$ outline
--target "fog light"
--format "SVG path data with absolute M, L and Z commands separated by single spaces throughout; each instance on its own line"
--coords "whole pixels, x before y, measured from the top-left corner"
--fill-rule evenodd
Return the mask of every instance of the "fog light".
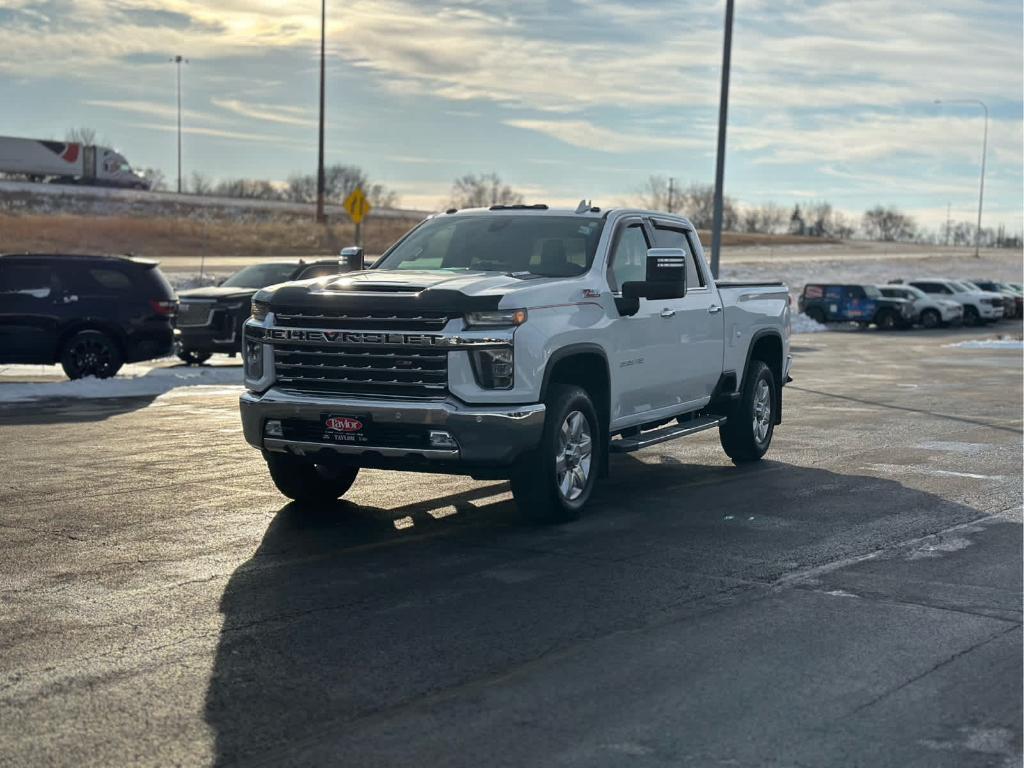
M 458 445 L 454 437 L 446 431 L 430 431 L 429 436 L 430 445 L 434 448 L 445 449 L 457 449 Z
M 257 380 L 263 377 L 263 343 L 246 339 L 245 345 L 245 355 L 244 359 L 245 377 L 249 379 Z
M 277 437 L 283 437 L 283 428 L 281 420 L 266 420 L 264 431 L 266 436 Z
M 513 384 L 513 351 L 511 347 L 478 350 L 472 353 L 473 368 L 480 386 L 487 389 L 511 389 Z

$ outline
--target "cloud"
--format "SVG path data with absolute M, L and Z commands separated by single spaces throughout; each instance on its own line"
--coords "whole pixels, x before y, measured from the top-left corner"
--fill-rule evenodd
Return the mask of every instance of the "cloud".
M 171 103 L 165 104 L 140 100 L 125 100 L 87 99 L 82 103 L 92 106 L 96 106 L 171 120 L 177 120 L 177 109 L 175 104 Z M 182 109 L 182 117 L 194 120 L 209 120 L 214 118 L 209 114 L 188 109 Z
M 181 131 L 185 134 L 198 135 L 243 141 L 269 143 L 282 146 L 292 146 L 302 148 L 308 148 L 308 142 L 295 141 L 278 135 L 263 134 L 191 125 L 183 125 Z M 150 130 L 166 132 L 177 132 L 177 127 L 172 124 L 144 123 L 131 123 L 130 126 Z
M 562 120 L 508 119 L 503 122 L 510 126 L 541 133 L 570 145 L 603 152 L 631 152 L 671 148 L 676 149 L 692 149 L 698 151 L 706 150 L 710 147 L 706 138 L 624 132 L 599 126 L 584 120 Z
M 214 105 L 242 116 L 264 121 L 299 126 L 315 126 L 318 121 L 305 117 L 309 111 L 305 108 L 274 104 L 253 104 L 242 102 L 236 99 L 224 99 L 215 97 L 210 100 Z

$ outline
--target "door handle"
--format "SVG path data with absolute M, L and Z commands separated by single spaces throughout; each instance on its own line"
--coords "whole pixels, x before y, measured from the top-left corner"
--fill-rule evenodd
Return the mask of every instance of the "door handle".
M 708 308 L 708 313 L 711 314 L 717 313 L 721 311 L 722 307 L 716 304 L 711 304 Z
M 676 313 L 675 309 L 665 308 L 661 310 L 660 315 L 663 318 L 669 318 L 673 317 Z

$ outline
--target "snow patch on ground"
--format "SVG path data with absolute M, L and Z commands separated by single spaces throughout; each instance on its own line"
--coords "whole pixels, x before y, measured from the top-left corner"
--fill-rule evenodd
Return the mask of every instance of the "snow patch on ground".
M 92 377 L 76 380 L 0 384 L 0 403 L 22 402 L 48 398 L 75 398 L 80 399 L 111 398 L 160 395 L 179 388 L 236 385 L 241 389 L 243 376 L 241 366 L 223 366 L 191 367 L 181 366 L 151 368 L 140 374 L 129 371 L 109 379 L 97 379 Z M 37 368 L 42 366 L 9 366 L 5 371 L 11 368 Z
M 816 333 L 829 330 L 827 326 L 814 320 L 801 312 L 792 316 L 792 333 Z
M 1012 349 L 1019 350 L 1024 349 L 1024 340 L 1001 337 L 997 339 L 973 339 L 946 345 L 948 347 L 967 349 Z

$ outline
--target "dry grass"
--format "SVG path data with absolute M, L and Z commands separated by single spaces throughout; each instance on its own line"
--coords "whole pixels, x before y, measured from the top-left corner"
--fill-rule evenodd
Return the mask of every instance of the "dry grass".
M 348 223 L 325 226 L 294 220 L 248 222 L 220 219 L 205 221 L 187 218 L 120 216 L 91 216 L 63 214 L 0 215 L 0 252 L 132 253 L 155 257 L 184 256 L 297 256 L 320 253 L 333 253 L 354 241 L 354 226 Z M 370 219 L 364 225 L 364 242 L 368 253 L 379 253 L 416 223 L 412 220 Z M 823 240 L 796 236 L 724 233 L 723 246 L 776 246 L 798 244 L 823 244 Z M 709 232 L 700 232 L 706 247 L 710 242 Z
M 46 214 L 16 215 L 0 214 L 0 252 L 131 253 L 152 257 L 212 255 L 231 256 L 291 256 L 318 253 L 333 253 L 354 241 L 354 226 L 348 223 L 324 226 L 296 221 L 264 222 L 242 222 L 226 220 L 199 221 L 192 219 Z M 415 220 L 377 219 L 364 222 L 363 240 L 369 253 L 379 252 L 415 224 Z

